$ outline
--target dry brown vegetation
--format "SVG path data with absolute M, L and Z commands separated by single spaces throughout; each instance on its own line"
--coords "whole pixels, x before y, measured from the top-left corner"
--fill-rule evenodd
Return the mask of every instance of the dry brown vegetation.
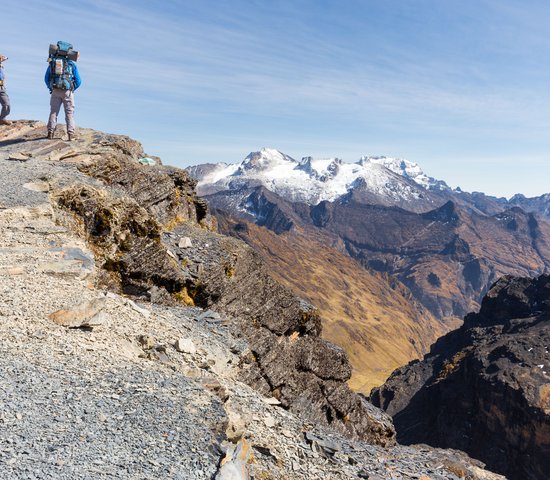
M 401 284 L 388 276 L 370 273 L 348 256 L 304 236 L 299 229 L 280 235 L 253 224 L 247 224 L 247 228 L 235 233 L 230 222 L 220 220 L 220 226 L 225 233 L 237 234 L 258 251 L 270 267 L 274 277 L 317 307 L 323 320 L 323 336 L 346 350 L 353 367 L 353 374 L 350 384 L 355 390 L 368 393 L 372 387 L 382 384 L 394 369 L 422 355 L 436 339 L 445 332 L 445 327 L 425 309 L 414 301 L 409 291 Z

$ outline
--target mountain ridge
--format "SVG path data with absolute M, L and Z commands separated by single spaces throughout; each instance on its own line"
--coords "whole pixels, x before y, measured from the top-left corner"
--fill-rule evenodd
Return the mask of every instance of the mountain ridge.
M 381 156 L 363 156 L 355 162 L 345 162 L 337 157 L 327 158 L 304 157 L 299 161 L 275 149 L 264 148 L 259 151 L 252 152 L 240 162 L 232 163 L 213 163 L 188 167 L 187 169 L 198 181 L 199 194 L 206 195 L 222 190 L 256 182 L 265 186 L 275 193 L 286 196 L 293 201 L 299 201 L 314 205 L 324 200 L 333 201 L 355 189 L 357 185 L 370 185 L 369 192 L 379 204 L 402 206 L 413 211 L 424 211 L 438 206 L 451 198 L 458 203 L 480 212 L 491 214 L 513 206 L 520 206 L 530 212 L 535 212 L 545 217 L 550 217 L 550 193 L 530 198 L 518 193 L 509 198 L 487 195 L 481 192 L 467 192 L 458 187 L 453 189 L 444 181 L 428 176 L 417 163 L 401 158 Z M 287 179 L 294 177 L 293 182 L 289 180 L 285 183 L 277 182 L 283 173 Z

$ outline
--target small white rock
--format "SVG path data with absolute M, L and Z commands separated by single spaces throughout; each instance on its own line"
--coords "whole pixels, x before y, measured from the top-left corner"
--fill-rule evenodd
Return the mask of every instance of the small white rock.
M 130 299 L 126 299 L 126 303 L 134 310 L 138 312 L 144 316 L 145 318 L 149 318 L 151 314 L 151 312 L 145 308 L 141 307 L 131 300 Z
M 174 347 L 178 352 L 182 353 L 191 354 L 195 354 L 197 350 L 196 347 L 191 339 L 187 338 L 179 338 L 174 345 Z
M 276 423 L 274 418 L 270 415 L 267 415 L 264 420 L 266 427 L 271 428 L 275 427 Z
M 45 193 L 49 192 L 50 188 L 49 184 L 45 182 L 39 182 L 33 182 L 25 183 L 22 187 L 26 189 L 32 191 Z
M 181 248 L 190 248 L 192 247 L 192 243 L 190 237 L 181 237 L 178 243 L 178 247 Z

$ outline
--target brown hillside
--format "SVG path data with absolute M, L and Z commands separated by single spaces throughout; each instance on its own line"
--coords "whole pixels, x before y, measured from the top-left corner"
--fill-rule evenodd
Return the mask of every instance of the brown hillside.
M 407 289 L 398 282 L 383 274 L 373 274 L 361 267 L 356 261 L 334 249 L 305 237 L 298 227 L 290 232 L 278 235 L 267 229 L 241 220 L 237 221 L 218 214 L 218 220 L 223 233 L 234 235 L 246 241 L 265 259 L 275 278 L 315 305 L 323 319 L 323 337 L 345 348 L 354 369 L 350 385 L 356 390 L 368 393 L 372 387 L 383 383 L 393 370 L 411 360 L 422 356 L 433 342 L 447 330 L 425 309 L 414 301 Z

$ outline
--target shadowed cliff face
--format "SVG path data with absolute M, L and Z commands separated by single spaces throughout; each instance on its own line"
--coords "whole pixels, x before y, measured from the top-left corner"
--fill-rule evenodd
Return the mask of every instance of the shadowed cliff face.
M 426 443 L 436 446 L 461 449 L 487 463 L 490 468 L 506 475 L 512 479 L 541 479 L 550 476 L 550 276 L 543 275 L 535 279 L 504 277 L 495 284 L 484 299 L 479 314 L 468 314 L 462 327 L 440 339 L 422 361 L 412 363 L 395 371 L 385 385 L 373 391 L 371 400 L 393 416 L 400 443 Z

